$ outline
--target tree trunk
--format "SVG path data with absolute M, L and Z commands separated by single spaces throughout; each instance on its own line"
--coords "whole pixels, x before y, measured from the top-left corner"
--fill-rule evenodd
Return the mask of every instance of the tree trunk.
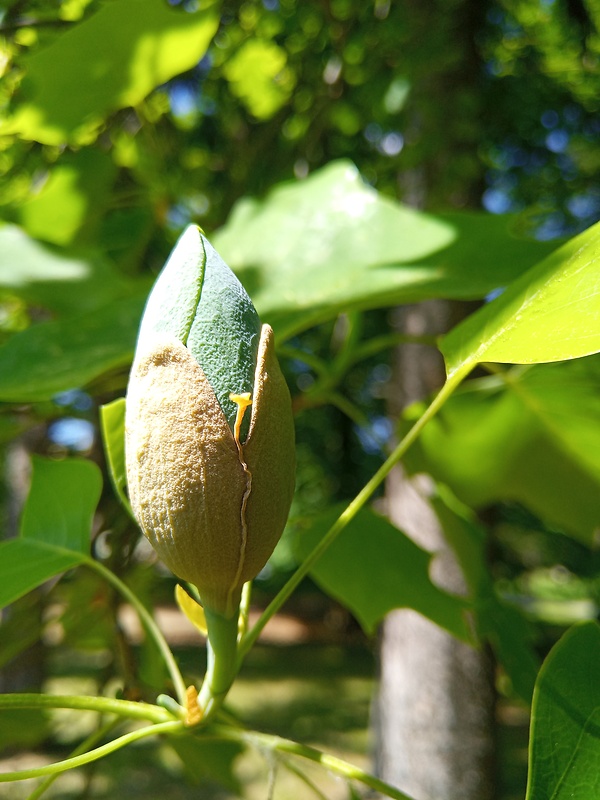
M 377 770 L 380 776 L 418 800 L 488 800 L 493 797 L 494 701 L 492 664 L 486 652 L 476 650 L 460 642 L 428 620 L 411 610 L 399 610 L 390 614 L 383 625 L 380 649 L 380 681 L 374 716 Z M 409 480 L 398 467 L 389 477 L 386 489 L 388 512 L 391 520 L 420 546 L 436 553 L 431 578 L 443 588 L 456 593 L 465 593 L 464 581 L 459 567 L 443 536 L 436 518 L 427 501 L 431 481 L 424 475 Z M 443 383 L 444 371 L 440 354 L 435 349 L 419 345 L 408 345 L 399 349 L 393 385 L 399 389 L 397 402 L 403 407 L 426 396 Z M 431 301 L 398 311 L 400 329 L 411 334 L 438 333 L 448 328 L 453 305 L 445 301 Z
M 44 671 L 44 649 L 40 638 L 42 627 L 39 594 L 31 591 L 27 596 L 0 610 L 0 622 L 5 625 L 10 621 L 20 634 L 14 656 L 0 669 L 0 692 L 6 693 L 41 690 Z M 39 439 L 43 435 L 38 427 L 29 431 L 9 446 L 2 465 L 5 475 L 5 495 L 4 500 L 6 524 L 3 540 L 18 536 L 19 520 L 28 490 L 30 475 L 30 455 L 34 446 L 39 444 Z

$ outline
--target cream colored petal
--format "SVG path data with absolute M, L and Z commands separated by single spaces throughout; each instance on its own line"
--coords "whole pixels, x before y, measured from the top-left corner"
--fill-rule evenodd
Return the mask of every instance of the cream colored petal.
M 159 556 L 175 575 L 197 585 L 204 604 L 223 614 L 232 613 L 232 587 L 236 595 L 241 561 L 244 557 L 241 517 L 242 498 L 246 489 L 246 479 L 233 436 L 214 393 L 201 368 L 186 347 L 176 339 L 156 339 L 156 345 L 137 356 L 131 374 L 127 397 L 126 428 L 126 456 L 129 491 L 133 511 L 143 531 L 155 548 Z

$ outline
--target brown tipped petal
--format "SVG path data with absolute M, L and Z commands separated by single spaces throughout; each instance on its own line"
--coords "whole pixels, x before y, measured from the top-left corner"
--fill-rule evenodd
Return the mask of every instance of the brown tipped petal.
M 196 585 L 206 606 L 227 616 L 232 612 L 239 597 L 241 563 L 245 563 L 245 533 L 242 529 L 241 512 L 243 498 L 247 487 L 246 477 L 235 441 L 214 393 L 201 368 L 184 345 L 171 337 L 157 340 L 154 346 L 137 356 L 131 374 L 127 397 L 126 434 L 127 473 L 131 504 L 140 526 L 160 557 L 175 575 Z

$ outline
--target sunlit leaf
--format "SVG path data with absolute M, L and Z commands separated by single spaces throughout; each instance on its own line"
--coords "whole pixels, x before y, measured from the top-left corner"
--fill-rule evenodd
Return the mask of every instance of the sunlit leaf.
M 445 336 L 441 344 L 449 375 L 467 371 L 479 362 L 496 362 L 527 364 L 558 361 L 586 356 L 600 351 L 600 222 L 568 242 L 516 280 L 494 301 L 471 316 Z
M 425 471 L 449 486 L 462 501 L 475 508 L 482 508 L 495 502 L 506 500 L 521 503 L 548 523 L 589 543 L 600 527 L 600 358 L 592 357 L 565 363 L 542 365 L 528 369 L 514 368 L 505 374 L 469 382 L 450 399 L 436 417 L 430 421 L 404 459 L 411 471 Z
M 31 488 L 22 516 L 20 537 L 0 543 L 0 607 L 7 605 L 43 583 L 50 578 L 82 562 L 89 552 L 92 519 L 101 492 L 102 482 L 100 470 L 93 462 L 73 459 L 58 462 L 36 457 L 33 461 Z
M 225 64 L 222 72 L 230 84 L 231 91 L 240 98 L 254 116 L 259 119 L 266 119 L 273 115 L 288 99 L 295 83 L 287 64 L 287 53 L 271 40 L 249 39 Z
M 86 148 L 74 154 L 65 153 L 59 163 L 51 169 L 44 185 L 33 193 L 18 209 L 19 222 L 31 236 L 57 245 L 66 246 L 72 242 L 85 224 L 89 228 L 99 223 L 106 208 L 108 194 L 115 176 L 116 170 L 111 158 L 98 149 Z
M 29 303 L 45 307 L 61 313 L 81 313 L 86 310 L 99 307 L 132 291 L 131 283 L 107 262 L 97 257 L 66 255 L 33 239 L 21 227 L 6 224 L 0 226 L 0 286 L 17 295 Z
M 552 249 L 551 244 L 519 239 L 510 234 L 507 219 L 492 215 L 471 213 L 434 216 L 418 212 L 382 196 L 363 182 L 353 163 L 338 160 L 303 180 L 275 188 L 263 202 L 244 200 L 237 204 L 226 226 L 211 237 L 216 248 L 242 280 L 263 320 L 275 327 L 279 341 L 348 309 L 383 307 L 435 297 L 478 299 L 510 282 Z
M 536 686 L 532 710 L 529 777 L 526 800 L 589 800 L 600 796 L 600 672 L 600 627 L 593 621 L 575 627 L 565 634 L 552 650 L 541 669 Z
M 61 35 L 50 45 L 24 58 L 25 78 L 21 87 L 22 99 L 14 115 L 4 127 L 3 131 L 17 134 L 24 138 L 49 144 L 74 143 L 94 135 L 106 115 L 118 109 L 138 104 L 156 87 L 196 65 L 204 54 L 218 26 L 219 18 L 213 7 L 192 13 L 173 8 L 164 0 L 120 0 L 104 4 L 88 19 L 74 26 Z
M 367 633 L 372 633 L 378 623 L 392 609 L 406 607 L 414 609 L 460 638 L 470 642 L 471 636 L 464 614 L 468 604 L 461 599 L 448 594 L 434 585 L 429 578 L 429 568 L 432 555 L 419 547 L 386 519 L 364 508 L 348 525 L 317 562 L 310 573 L 319 586 L 350 609 Z M 332 510 L 315 520 L 309 529 L 300 533 L 297 545 L 299 557 L 304 558 L 321 539 L 342 510 L 341 506 Z

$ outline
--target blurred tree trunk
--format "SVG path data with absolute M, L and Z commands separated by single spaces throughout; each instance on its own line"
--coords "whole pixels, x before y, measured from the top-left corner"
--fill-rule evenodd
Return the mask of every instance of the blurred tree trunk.
M 467 646 L 411 610 L 399 610 L 389 615 L 382 628 L 380 647 L 380 685 L 374 708 L 377 770 L 380 776 L 418 800 L 490 800 L 494 795 L 494 708 L 493 667 L 487 653 Z M 482 130 L 480 115 L 485 101 L 482 85 L 483 67 L 475 44 L 487 3 L 476 0 L 404 0 L 410 28 L 405 47 L 414 48 L 416 69 L 412 77 L 413 108 L 406 143 L 413 143 L 413 158 L 399 179 L 404 201 L 414 206 L 478 207 L 482 189 L 482 171 L 476 153 Z M 431 486 L 426 475 L 407 480 L 400 467 L 390 474 L 386 487 L 387 510 L 392 521 L 423 548 L 436 553 L 432 578 L 442 587 L 457 594 L 465 591 L 462 573 L 427 501 Z M 444 382 L 443 358 L 435 348 L 418 345 L 404 345 L 396 353 L 391 388 L 390 412 L 397 417 L 407 405 L 426 398 Z M 397 310 L 395 328 L 411 335 L 442 334 L 456 323 L 466 309 L 447 301 L 431 301 Z M 436 59 L 434 51 L 444 54 L 444 60 Z M 422 57 L 429 50 L 432 59 Z
M 0 670 L 0 692 L 5 693 L 41 690 L 44 673 L 44 649 L 40 637 L 42 628 L 40 596 L 38 591 L 34 591 L 0 611 L 0 619 L 5 631 L 10 625 L 11 636 L 5 635 L 5 644 L 12 639 L 14 646 L 11 650 L 6 649 L 1 653 Z M 29 431 L 9 446 L 4 457 L 4 509 L 5 527 L 3 538 L 12 538 L 18 535 L 20 517 L 29 486 L 30 474 L 30 455 L 44 437 L 45 431 L 39 427 Z
M 476 650 L 460 642 L 412 610 L 399 610 L 389 615 L 383 626 L 380 650 L 380 684 L 375 713 L 378 773 L 386 780 L 419 800 L 486 800 L 494 796 L 494 709 L 493 668 L 486 652 Z M 454 593 L 464 593 L 464 583 L 460 569 L 427 502 L 430 485 L 426 475 L 408 479 L 399 467 L 390 474 L 386 487 L 388 512 L 392 521 L 422 547 L 436 553 L 432 578 L 442 587 Z M 398 350 L 394 383 L 401 389 L 400 402 L 405 406 L 430 394 L 443 382 L 444 371 L 439 352 L 421 345 L 408 345 Z M 438 333 L 448 328 L 454 307 L 446 301 L 431 301 L 398 311 L 399 328 L 410 333 Z

